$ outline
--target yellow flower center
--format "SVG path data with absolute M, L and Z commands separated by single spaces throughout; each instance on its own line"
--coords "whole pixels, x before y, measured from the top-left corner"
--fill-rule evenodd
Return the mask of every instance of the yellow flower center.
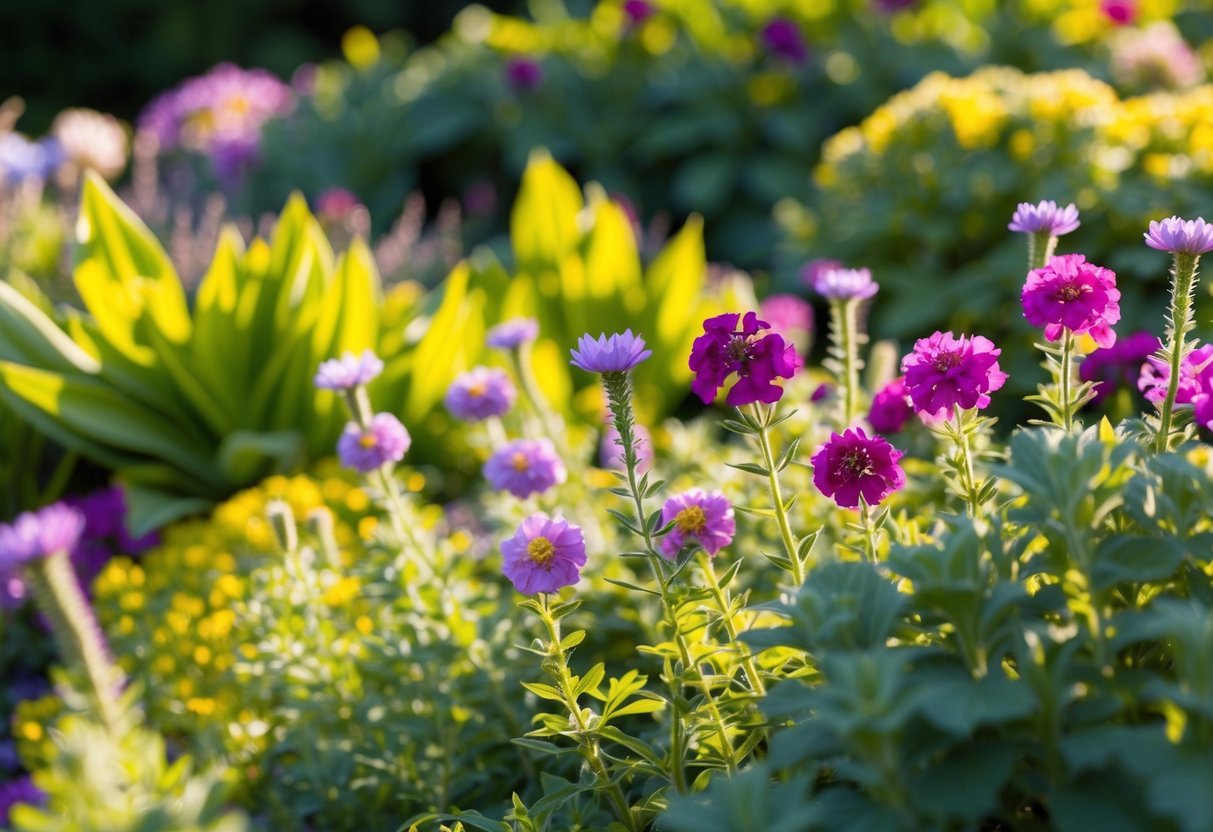
M 690 534 L 697 534 L 702 531 L 706 523 L 706 516 L 703 510 L 700 506 L 690 506 L 682 510 L 676 515 L 675 520 L 676 525 L 682 532 Z
M 529 463 L 526 455 L 522 452 L 515 452 L 511 458 L 511 466 L 517 471 L 522 472 L 527 470 L 529 466 Z
M 370 449 L 376 447 L 376 438 L 374 434 L 370 432 L 362 433 L 359 439 L 359 445 L 365 449 Z
M 540 536 L 535 538 L 528 543 L 527 550 L 528 557 L 536 564 L 540 566 L 546 566 L 553 560 L 555 553 L 555 547 L 551 541 L 545 537 Z
M 468 395 L 474 398 L 478 398 L 484 396 L 487 391 L 486 385 L 482 382 L 477 382 L 468 387 L 467 391 Z

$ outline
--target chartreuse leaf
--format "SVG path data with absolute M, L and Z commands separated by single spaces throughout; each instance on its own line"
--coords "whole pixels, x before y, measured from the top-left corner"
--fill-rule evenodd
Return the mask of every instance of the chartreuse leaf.
M 157 240 L 128 206 L 121 202 L 101 177 L 90 171 L 86 176 L 82 189 L 80 211 L 76 229 L 77 243 L 76 253 L 77 281 L 82 266 L 90 278 L 90 295 L 97 301 L 97 284 L 105 280 L 116 295 L 121 295 L 130 306 L 109 310 L 109 314 L 137 316 L 146 314 L 167 340 L 179 344 L 188 340 L 192 327 L 184 292 L 174 268 Z
M 190 471 L 206 482 L 220 486 L 222 480 L 201 451 L 197 438 L 189 435 L 170 421 L 123 398 L 108 386 L 94 379 L 57 374 L 8 362 L 0 362 L 0 383 L 8 393 L 27 402 L 53 418 L 73 433 L 91 441 L 81 444 L 82 453 L 99 442 L 126 452 L 162 459 Z
M 582 235 L 577 225 L 579 212 L 584 208 L 584 200 L 575 180 L 542 149 L 531 153 L 511 214 L 511 239 L 515 260 L 525 272 L 557 271 L 576 250 Z
M 37 306 L 6 282 L 0 280 L 0 359 L 9 360 L 58 372 L 96 373 L 101 368 L 96 359 L 74 342 Z
M 246 401 L 247 371 L 244 346 L 249 336 L 246 320 L 242 325 L 237 316 L 240 288 L 239 282 L 240 261 L 244 248 L 243 241 L 234 227 L 227 226 L 220 233 L 214 258 L 198 289 L 195 301 L 195 327 L 190 349 L 191 364 L 201 381 L 229 415 L 237 413 Z

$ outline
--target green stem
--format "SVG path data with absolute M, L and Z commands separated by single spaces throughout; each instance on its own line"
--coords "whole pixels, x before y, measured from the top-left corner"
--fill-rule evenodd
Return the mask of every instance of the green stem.
M 1060 403 L 1062 410 L 1062 427 L 1067 433 L 1073 430 L 1074 419 L 1072 393 L 1073 374 L 1074 370 L 1073 361 L 1073 356 L 1075 345 L 1075 338 L 1073 333 L 1069 328 L 1064 328 L 1062 338 L 1062 352 L 1058 383 L 1060 395 Z
M 556 681 L 566 707 L 577 728 L 577 739 L 581 753 L 610 800 L 617 816 L 628 830 L 639 832 L 641 828 L 619 784 L 612 780 L 599 751 L 597 733 L 590 729 L 578 704 L 568 666 L 567 654 L 561 646 L 560 622 L 552 616 L 548 593 L 541 593 L 540 600 L 541 617 L 546 627 L 550 641 L 547 652 L 554 665 L 548 667 L 548 672 Z
M 874 565 L 878 562 L 878 551 L 877 538 L 878 530 L 874 526 L 872 521 L 871 508 L 861 497 L 860 504 L 860 510 L 861 524 L 864 530 L 865 550 L 868 561 Z
M 553 425 L 549 411 L 545 404 L 540 388 L 531 367 L 529 344 L 525 344 L 519 349 L 510 351 L 510 357 L 514 371 L 524 395 L 537 418 L 544 434 L 559 449 L 563 448 L 562 435 Z
M 1028 234 L 1028 271 L 1043 268 L 1055 250 L 1058 239 L 1046 232 L 1039 233 Z
M 700 561 L 717 607 L 721 614 L 723 623 L 730 642 L 738 652 L 742 666 L 747 678 L 751 692 L 759 696 L 766 695 L 766 689 L 751 652 L 746 644 L 740 641 L 732 613 L 731 604 L 724 590 L 719 586 L 711 557 L 705 552 L 700 552 Z
M 417 537 L 412 526 L 408 521 L 408 511 L 397 481 L 393 474 L 394 468 L 390 463 L 386 463 L 373 473 L 373 478 L 379 486 L 384 498 L 386 512 L 393 531 L 397 539 L 407 542 L 416 553 L 423 563 L 430 567 L 431 573 L 435 571 L 428 552 Z
M 81 669 L 91 694 L 97 705 L 103 726 L 112 734 L 116 731 L 119 721 L 119 710 L 116 695 L 123 682 L 123 676 L 112 661 L 93 612 L 78 583 L 67 552 L 61 551 L 32 562 L 27 569 L 30 584 L 41 610 L 52 623 L 53 637 L 64 661 Z
M 957 449 L 961 462 L 963 497 L 966 503 L 967 514 L 971 518 L 976 518 L 980 512 L 978 498 L 979 488 L 975 477 L 970 439 L 965 411 L 955 407 L 954 417 L 955 423 L 955 438 L 957 445 Z
M 861 363 L 859 358 L 858 317 L 859 299 L 831 300 L 832 325 L 835 329 L 835 338 L 841 353 L 842 369 L 842 376 L 839 380 L 843 387 L 843 408 L 841 428 L 850 427 L 858 416 L 859 374 Z
M 1170 374 L 1166 396 L 1161 407 L 1158 433 L 1156 439 L 1156 450 L 1160 453 L 1167 452 L 1170 448 L 1172 416 L 1177 393 L 1183 360 L 1188 351 L 1187 334 L 1194 326 L 1192 306 L 1199 256 L 1175 253 L 1172 272 L 1172 295 L 1166 352 Z
M 757 403 L 750 406 L 753 420 L 758 426 L 755 434 L 762 454 L 764 467 L 767 471 L 769 492 L 783 544 L 790 563 L 794 585 L 797 589 L 805 582 L 805 567 L 799 556 L 797 542 L 792 532 L 782 495 L 775 458 L 769 436 L 769 416 L 773 415 L 775 406 L 765 415 Z

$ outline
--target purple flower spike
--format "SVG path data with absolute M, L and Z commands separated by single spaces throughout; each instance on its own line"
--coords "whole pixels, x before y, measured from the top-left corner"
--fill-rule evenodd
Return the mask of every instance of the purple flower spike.
M 705 404 L 711 404 L 729 376 L 735 373 L 739 378 L 729 391 L 726 401 L 731 407 L 758 402 L 774 403 L 782 397 L 783 389 L 773 383 L 776 378 L 790 379 L 803 364 L 794 347 L 786 344 L 780 334 L 770 333 L 760 338 L 754 337 L 762 330 L 771 328 L 766 321 L 759 320 L 754 312 L 747 312 L 744 318 L 737 313 L 727 313 L 704 321 L 704 334 L 695 339 L 689 361 L 689 367 L 695 374 L 691 388 Z
M 486 339 L 487 346 L 506 350 L 519 348 L 524 344 L 533 342 L 538 335 L 539 328 L 537 320 L 530 318 L 523 318 L 519 317 L 503 322 L 489 330 Z
M 983 409 L 991 403 L 989 393 L 1001 389 L 1008 375 L 1000 370 L 997 359 L 1001 351 L 990 341 L 982 336 L 966 336 L 954 337 L 952 332 L 937 332 L 931 336 L 917 341 L 912 352 L 903 358 L 901 368 L 905 376 L 907 390 L 916 411 L 933 418 L 951 418 L 954 407 Z
M 1120 293 L 1116 287 L 1115 274 L 1110 270 L 1087 262 L 1080 253 L 1052 257 L 1044 267 L 1030 272 L 1021 294 L 1024 316 L 1032 326 L 1044 327 L 1044 336 L 1051 341 L 1058 340 L 1066 328 L 1077 335 L 1089 333 L 1099 347 L 1108 348 L 1116 342 L 1116 333 L 1110 328 L 1120 320 Z
M 444 399 L 445 407 L 457 418 L 467 422 L 480 421 L 491 417 L 504 415 L 512 406 L 516 398 L 516 391 L 507 373 L 497 368 L 477 367 L 457 377 L 448 389 Z
M 870 437 L 860 428 L 852 428 L 841 434 L 834 433 L 829 440 L 812 459 L 814 484 L 825 496 L 830 497 L 842 508 L 858 508 L 861 496 L 868 506 L 877 505 L 891 493 L 904 487 L 905 475 L 898 463 L 903 454 L 882 437 L 876 436 Z
M 572 359 L 570 364 L 591 373 L 610 373 L 627 372 L 652 355 L 652 351 L 646 349 L 644 340 L 640 336 L 634 335 L 629 328 L 623 334 L 614 334 L 608 337 L 602 333 L 597 340 L 586 334 L 579 339 L 577 349 L 571 351 Z
M 831 300 L 867 299 L 873 297 L 880 287 L 873 280 L 869 269 L 832 268 L 820 270 L 815 277 L 813 288 L 817 293 Z
M 378 469 L 385 464 L 399 462 L 411 446 L 411 437 L 408 431 L 396 417 L 388 413 L 378 413 L 373 416 L 368 431 L 353 422 L 348 423 L 339 440 L 337 448 L 339 457 L 343 465 L 364 473 Z
M 503 556 L 502 571 L 518 592 L 529 595 L 558 591 L 579 581 L 581 569 L 587 561 L 586 547 L 581 529 L 561 517 L 551 518 L 540 512 L 522 521 L 513 537 L 502 542 L 501 549 Z
M 693 488 L 669 498 L 663 505 L 661 520 L 663 526 L 672 523 L 676 524 L 660 541 L 660 552 L 667 560 L 674 560 L 681 549 L 691 543 L 698 544 L 712 558 L 722 549 L 730 544 L 736 533 L 734 510 L 727 498 L 720 491 L 706 492 L 698 488 Z
M 382 372 L 384 365 L 371 349 L 366 349 L 359 357 L 347 351 L 338 359 L 333 359 L 322 362 L 314 379 L 314 384 L 318 388 L 336 391 L 346 391 L 368 383 Z
M 1034 205 L 1030 203 L 1019 203 L 1008 227 L 1011 231 L 1030 234 L 1043 233 L 1056 237 L 1072 232 L 1080 226 L 1078 208 L 1072 203 L 1060 208 L 1053 200 L 1045 200 Z
M 1194 220 L 1184 220 L 1175 216 L 1163 220 L 1150 222 L 1149 230 L 1144 236 L 1147 245 L 1155 249 L 1184 255 L 1197 256 L 1213 250 L 1213 225 L 1208 224 L 1201 217 Z
M 0 524 L 0 576 L 6 576 L 19 571 L 26 563 L 62 552 L 70 553 L 78 544 L 85 527 L 85 517 L 81 511 L 62 503 L 56 503 L 33 512 L 23 512 L 10 524 Z
M 545 491 L 566 480 L 567 471 L 550 440 L 521 440 L 508 442 L 492 454 L 485 464 L 483 471 L 485 477 L 494 488 L 507 491 L 520 499 Z

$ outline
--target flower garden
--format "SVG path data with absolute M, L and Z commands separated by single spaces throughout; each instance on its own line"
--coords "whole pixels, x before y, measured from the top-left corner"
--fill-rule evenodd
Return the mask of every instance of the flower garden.
M 1201 0 L 536 0 L 485 6 L 449 2 L 450 29 L 430 39 L 357 25 L 340 36 L 340 57 L 302 59 L 284 72 L 223 62 L 136 102 L 128 115 L 10 98 L 0 105 L 0 831 L 144 832 L 889 830 L 1213 830 L 1213 298 L 1199 271 L 1213 234 L 1213 14 Z

